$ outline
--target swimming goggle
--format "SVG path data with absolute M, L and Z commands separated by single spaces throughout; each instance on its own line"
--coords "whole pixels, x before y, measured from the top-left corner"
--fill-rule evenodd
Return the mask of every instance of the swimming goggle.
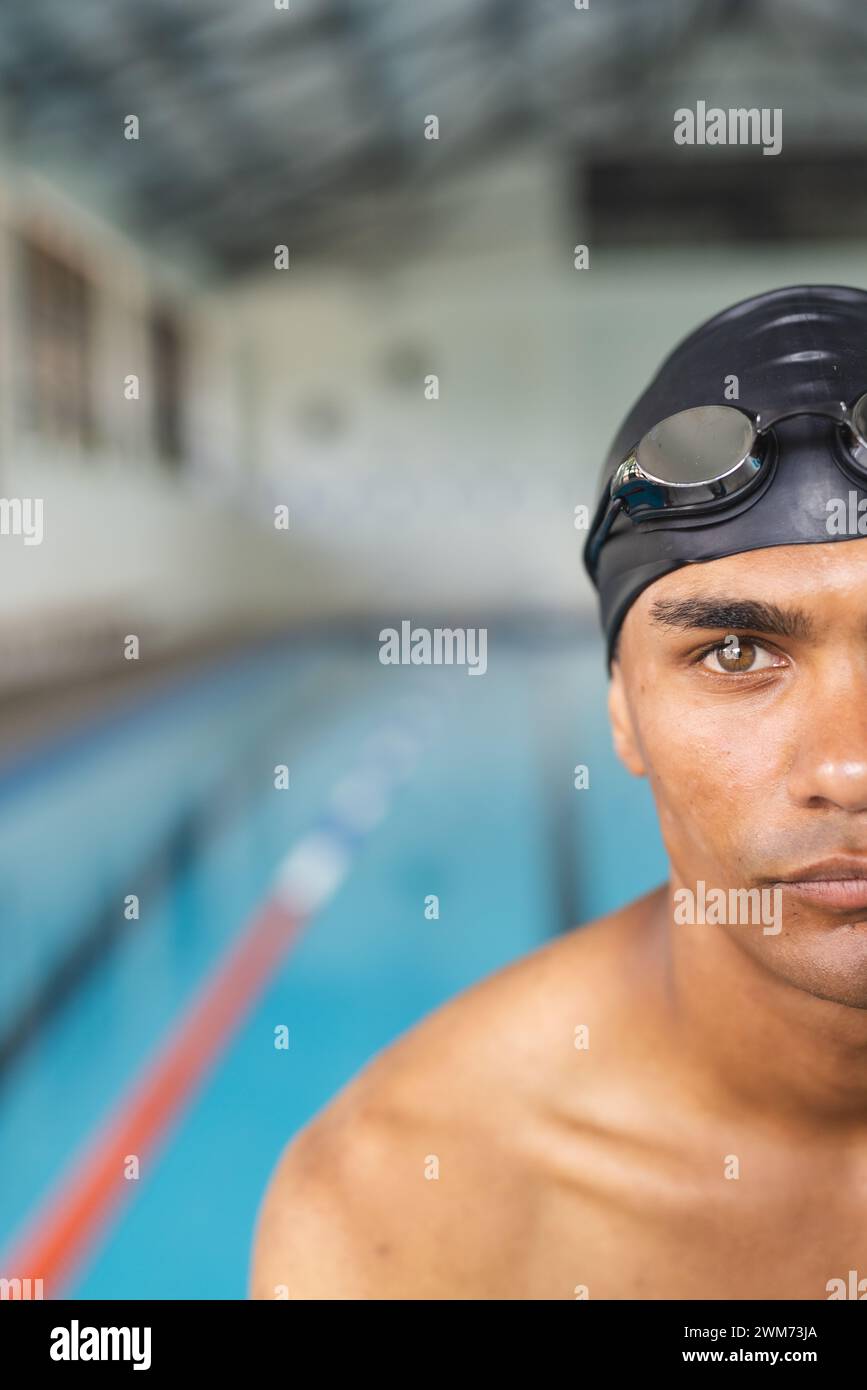
M 815 415 L 836 420 L 859 482 L 867 481 L 867 390 L 849 407 L 843 402 L 831 402 L 826 405 L 793 407 L 761 415 L 733 405 L 704 405 L 680 411 L 651 428 L 615 469 L 609 488 L 603 492 L 585 547 L 585 560 L 591 575 L 595 575 L 599 553 L 621 511 L 635 523 L 672 517 L 701 516 L 738 503 L 767 476 L 775 461 L 770 430 L 781 420 L 800 415 Z

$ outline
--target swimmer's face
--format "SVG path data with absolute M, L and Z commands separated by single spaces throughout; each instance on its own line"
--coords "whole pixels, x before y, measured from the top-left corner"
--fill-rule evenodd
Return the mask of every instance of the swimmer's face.
M 780 934 L 764 933 L 760 923 L 706 927 L 726 932 L 775 974 L 809 993 L 867 1009 L 867 539 L 824 544 L 770 548 L 685 567 L 653 583 L 633 604 L 624 621 L 611 687 L 610 707 L 617 749 L 628 769 L 650 779 L 676 887 L 765 889 L 769 907 L 775 886 L 781 886 Z M 851 880 L 848 884 L 791 886 L 805 872 Z

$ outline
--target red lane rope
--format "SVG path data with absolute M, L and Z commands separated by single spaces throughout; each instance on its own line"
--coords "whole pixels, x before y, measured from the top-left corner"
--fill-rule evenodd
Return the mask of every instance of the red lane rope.
M 6 1278 L 42 1279 L 45 1298 L 56 1297 L 130 1192 L 132 1184 L 123 1175 L 128 1155 L 142 1156 L 156 1148 L 226 1046 L 307 919 L 276 903 L 269 903 L 250 919 L 240 938 L 203 987 L 151 1063 L 42 1206 L 22 1236 L 2 1260 L 0 1271 Z

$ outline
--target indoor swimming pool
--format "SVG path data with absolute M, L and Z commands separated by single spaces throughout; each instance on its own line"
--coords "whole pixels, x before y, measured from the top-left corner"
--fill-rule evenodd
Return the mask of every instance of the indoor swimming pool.
M 273 641 L 184 677 L 124 709 L 24 752 L 0 777 L 0 901 L 4 965 L 0 985 L 0 1276 L 25 1276 L 8 1262 L 36 1248 L 45 1264 L 45 1294 L 89 1298 L 243 1298 L 253 1221 L 264 1186 L 283 1145 L 375 1052 L 452 994 L 567 927 L 599 915 L 661 881 L 665 865 L 646 785 L 631 780 L 613 758 L 605 708 L 605 672 L 599 642 L 513 629 L 490 637 L 484 680 L 447 668 L 386 667 L 376 660 L 376 634 Z M 409 712 L 416 725 L 417 757 L 376 824 L 349 846 L 345 876 L 251 973 L 239 964 L 286 855 L 328 817 L 330 801 L 367 747 Z M 133 1095 L 143 1150 L 109 1203 L 93 1201 L 79 1180 L 82 1166 L 98 1164 L 114 1117 L 127 1112 Z M 155 1059 L 181 1038 L 184 1048 L 155 1079 Z M 590 787 L 575 791 L 572 771 L 588 766 Z M 210 990 L 213 1006 L 206 1018 L 195 1010 Z M 274 786 L 278 767 L 288 768 L 288 788 Z M 435 894 L 439 917 L 424 911 Z

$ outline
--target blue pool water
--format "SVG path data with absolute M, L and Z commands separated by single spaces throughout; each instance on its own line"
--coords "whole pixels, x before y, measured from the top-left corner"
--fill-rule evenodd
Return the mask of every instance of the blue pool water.
M 604 664 L 597 641 L 539 640 L 513 635 L 489 642 L 487 674 L 476 678 L 461 670 L 381 667 L 372 641 L 286 641 L 205 670 L 96 728 L 76 730 L 0 774 L 0 917 L 4 966 L 0 991 L 0 1249 L 33 1214 L 80 1147 L 110 1113 L 267 895 L 276 866 L 319 815 L 365 741 L 413 696 L 433 714 L 416 768 L 361 849 L 344 884 L 302 933 L 161 1148 L 145 1158 L 140 1181 L 68 1289 L 76 1297 L 236 1298 L 244 1295 L 253 1220 L 268 1175 L 284 1143 L 371 1055 L 450 995 L 568 926 L 611 909 L 662 880 L 666 869 L 647 788 L 619 769 L 611 749 L 606 717 Z M 573 790 L 573 767 L 581 762 L 590 768 L 590 788 Z M 290 766 L 289 791 L 274 790 L 275 765 Z M 440 897 L 440 919 L 427 921 L 423 906 L 429 893 Z M 124 900 L 139 895 L 140 920 L 125 920 Z M 288 1027 L 290 1048 L 274 1049 L 274 1028 Z

